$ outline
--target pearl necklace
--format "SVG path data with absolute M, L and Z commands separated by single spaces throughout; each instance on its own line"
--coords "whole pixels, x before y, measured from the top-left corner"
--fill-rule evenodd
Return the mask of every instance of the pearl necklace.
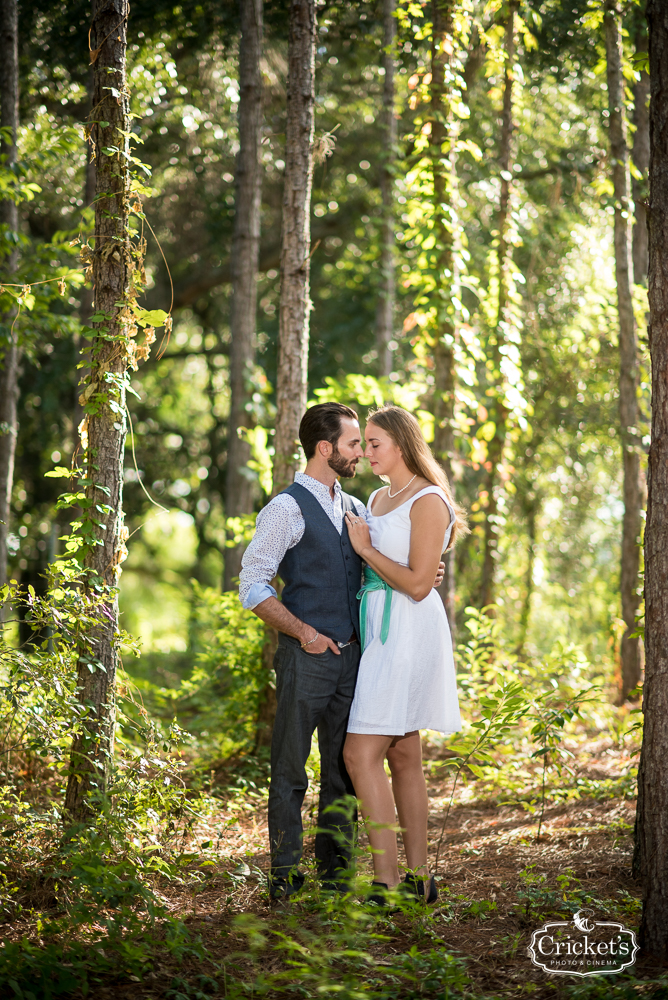
M 407 489 L 411 484 L 417 477 L 416 473 L 412 478 L 404 487 L 393 494 L 391 492 L 391 487 L 392 486 L 388 485 L 388 492 L 387 496 L 392 499 L 394 498 Z

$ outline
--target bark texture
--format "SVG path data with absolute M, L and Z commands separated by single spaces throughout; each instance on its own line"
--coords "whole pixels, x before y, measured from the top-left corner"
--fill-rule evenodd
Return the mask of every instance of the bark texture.
M 635 284 L 647 286 L 648 260 L 648 237 L 646 212 L 647 186 L 650 153 L 649 138 L 649 107 L 650 79 L 648 73 L 642 70 L 633 90 L 634 98 L 633 123 L 636 129 L 633 136 L 632 161 L 642 177 L 632 179 L 632 194 L 634 205 L 634 221 L 632 233 L 633 279 Z M 636 53 L 647 52 L 647 39 L 646 30 L 636 33 L 635 43 Z
M 310 210 L 313 164 L 314 108 L 316 14 L 314 0 L 289 0 L 289 25 L 286 144 L 282 231 L 276 431 L 274 440 L 273 495 L 291 484 L 299 459 L 298 428 L 306 406 L 310 300 L 309 291 L 310 253 Z
M 525 574 L 525 591 L 519 623 L 519 630 L 520 638 L 516 652 L 518 656 L 523 657 L 527 639 L 534 585 L 534 573 L 536 550 L 536 516 L 539 505 L 535 496 L 527 496 L 523 505 L 526 520 L 527 536 L 527 566 Z
M 629 159 L 623 85 L 621 18 L 615 3 L 610 3 L 605 10 L 605 31 L 609 109 L 609 137 L 615 201 L 614 230 L 615 263 L 619 332 L 619 402 L 620 436 L 622 450 L 624 509 L 620 577 L 622 616 L 626 627 L 621 644 L 621 700 L 640 682 L 641 661 L 639 639 L 629 637 L 636 629 L 635 614 L 639 605 L 638 584 L 642 498 L 640 480 L 640 441 L 637 428 L 639 418 L 637 396 L 638 372 L 638 352 L 632 300 L 631 220 Z
M 260 62 L 262 52 L 263 18 L 262 0 L 240 0 L 241 34 L 239 61 L 240 96 L 239 107 L 239 148 L 235 174 L 236 194 L 231 266 L 232 278 L 230 369 L 230 411 L 228 425 L 226 515 L 230 517 L 250 513 L 253 506 L 253 483 L 248 466 L 252 450 L 242 431 L 253 423 L 248 407 L 252 392 L 251 381 L 256 341 L 257 277 L 260 234 L 261 181 L 262 80 Z M 223 589 L 230 590 L 240 570 L 243 546 L 239 545 L 225 550 Z
M 378 372 L 380 377 L 390 375 L 393 363 L 393 353 L 388 346 L 394 335 L 395 291 L 394 209 L 393 200 L 394 167 L 397 139 L 397 120 L 395 116 L 395 57 L 394 50 L 396 31 L 396 0 L 383 0 L 383 24 L 384 28 L 382 64 L 385 71 L 383 92 L 382 127 L 384 151 L 380 174 L 380 188 L 382 204 L 381 248 L 380 259 L 381 279 L 376 321 L 376 348 L 378 355 Z
M 1 316 L 2 334 L 0 346 L 0 587 L 8 581 L 8 541 L 18 423 L 17 414 L 20 350 L 16 328 L 12 328 L 17 313 L 13 310 Z M 17 154 L 15 142 L 19 121 L 18 26 L 17 0 L 0 0 L 0 126 L 10 129 L 15 141 L 1 141 L 0 148 L 5 167 L 11 168 L 16 162 Z M 13 233 L 18 232 L 18 207 L 13 201 L 0 201 L 0 222 Z M 0 260 L 0 274 L 11 281 L 18 265 L 18 251 L 14 248 Z
M 96 176 L 94 153 L 92 143 L 86 142 L 86 168 L 83 195 L 85 208 L 94 208 Z M 78 450 L 76 461 L 79 462 L 79 454 L 84 450 L 81 444 L 78 429 L 84 417 L 83 407 L 79 400 L 80 388 L 84 383 L 89 374 L 89 370 L 85 369 L 81 371 L 81 378 L 75 389 L 73 439 Z M 93 310 L 94 291 L 91 284 L 85 284 L 81 290 L 80 295 L 79 318 L 82 326 L 89 326 Z M 94 73 L 94 68 L 91 64 L 87 84 L 87 101 L 88 107 L 86 121 L 90 120 L 93 107 Z M 79 334 L 75 334 L 75 345 L 78 354 L 81 344 Z M 94 13 L 94 0 L 91 6 L 91 14 Z
M 309 293 L 310 211 L 313 163 L 316 14 L 314 0 L 290 0 L 289 27 L 286 146 L 281 258 L 281 286 L 279 320 L 279 349 L 277 383 L 277 407 L 272 492 L 273 496 L 292 483 L 299 460 L 299 425 L 306 406 L 310 299 Z M 256 733 L 256 748 L 270 745 L 276 709 L 275 687 L 270 680 L 260 694 Z M 263 662 L 266 668 L 271 668 L 277 644 L 277 631 L 267 626 L 263 651 Z
M 129 132 L 126 60 L 128 0 L 97 0 L 92 22 L 91 49 L 100 49 L 94 64 L 94 121 L 93 132 L 96 171 L 95 246 L 92 263 L 96 313 L 103 313 L 109 318 L 97 325 L 107 332 L 92 341 L 90 381 L 82 395 L 88 407 L 84 437 L 87 437 L 87 499 L 110 511 L 94 515 L 100 526 L 95 529 L 96 541 L 85 558 L 86 586 L 90 593 L 95 586 L 104 588 L 105 604 L 96 638 L 96 661 L 81 660 L 78 667 L 77 694 L 87 711 L 73 737 L 69 778 L 66 795 L 66 809 L 71 821 L 84 821 L 94 806 L 94 792 L 106 790 L 114 739 L 115 705 L 115 683 L 118 655 L 114 640 L 118 627 L 117 589 L 121 564 L 126 554 L 122 504 L 123 461 L 126 432 L 124 377 L 128 367 L 127 318 L 118 303 L 128 299 L 130 271 L 129 242 L 127 232 L 129 182 L 126 157 L 118 153 L 107 155 L 102 149 L 116 146 L 127 153 L 127 140 L 123 134 Z
M 454 163 L 449 143 L 452 120 L 446 74 L 453 52 L 453 22 L 454 0 L 432 0 L 432 42 L 431 53 L 430 116 L 431 120 L 430 149 L 433 185 L 435 249 L 438 290 L 438 316 L 433 356 L 435 381 L 432 405 L 434 420 L 434 453 L 452 483 L 452 458 L 454 454 L 454 433 L 453 429 L 455 381 L 454 352 L 456 331 L 454 308 L 452 300 L 454 279 L 453 172 Z M 454 549 L 444 556 L 445 568 L 444 579 L 439 589 L 453 636 L 455 627 L 455 566 Z
M 646 611 L 644 709 L 644 730 L 638 781 L 638 805 L 636 825 L 636 866 L 643 878 L 643 908 L 640 929 L 640 944 L 644 951 L 664 962 L 668 961 L 668 7 L 663 0 L 649 0 L 647 8 L 651 85 L 649 195 L 649 336 L 652 372 L 652 422 L 648 469 L 648 505 L 645 538 L 645 589 Z
M 499 166 L 500 172 L 500 196 L 497 220 L 498 240 L 498 304 L 496 324 L 492 339 L 491 359 L 497 384 L 490 415 L 496 427 L 488 448 L 484 540 L 480 595 L 480 607 L 486 607 L 494 603 L 498 546 L 498 506 L 499 470 L 506 441 L 508 412 L 505 402 L 501 369 L 509 300 L 512 247 L 508 240 L 512 172 L 514 157 L 513 89 L 514 81 L 513 65 L 515 57 L 515 15 L 518 9 L 517 0 L 511 0 L 505 31 L 504 47 L 505 58 L 504 90 L 500 144 Z

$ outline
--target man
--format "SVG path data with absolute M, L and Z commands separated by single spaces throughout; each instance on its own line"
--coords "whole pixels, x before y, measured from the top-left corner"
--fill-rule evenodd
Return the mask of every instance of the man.
M 279 631 L 279 641 L 275 659 L 277 706 L 271 749 L 271 778 L 268 809 L 271 862 L 270 893 L 273 899 L 286 899 L 301 888 L 305 876 L 297 869 L 302 851 L 301 807 L 308 784 L 305 765 L 310 752 L 313 733 L 317 728 L 321 760 L 321 782 L 315 851 L 318 871 L 326 889 L 345 890 L 352 849 L 355 813 L 340 806 L 340 799 L 355 793 L 343 761 L 342 753 L 360 657 L 358 591 L 361 584 L 361 562 L 350 544 L 344 515 L 349 509 L 364 517 L 365 505 L 342 491 L 337 477 L 352 478 L 363 454 L 359 424 L 355 410 L 336 402 L 311 406 L 301 421 L 299 436 L 307 462 L 304 473 L 296 473 L 294 483 L 273 499 L 258 515 L 255 535 L 243 557 L 239 591 L 242 604 Z M 280 602 L 271 582 L 278 574 L 285 583 Z M 442 563 L 435 585 L 442 579 Z
M 343 492 L 337 477 L 352 478 L 363 452 L 357 414 L 340 403 L 325 403 L 309 408 L 301 421 L 299 436 L 307 461 L 305 473 L 296 473 L 294 484 L 275 497 L 258 515 L 255 535 L 243 557 L 240 578 L 240 600 L 280 634 L 275 658 L 277 706 L 272 742 L 269 805 L 269 834 L 272 859 L 270 893 L 273 899 L 287 898 L 302 887 L 304 876 L 297 868 L 302 850 L 301 808 L 308 783 L 305 766 L 310 751 L 313 732 L 317 729 L 321 759 L 321 785 L 315 850 L 318 870 L 327 888 L 343 890 L 352 848 L 354 816 L 332 805 L 354 791 L 343 762 L 342 751 L 360 656 L 358 598 L 362 564 L 349 542 L 344 514 L 348 509 L 364 516 L 364 504 Z M 278 573 L 285 584 L 280 602 L 270 582 Z

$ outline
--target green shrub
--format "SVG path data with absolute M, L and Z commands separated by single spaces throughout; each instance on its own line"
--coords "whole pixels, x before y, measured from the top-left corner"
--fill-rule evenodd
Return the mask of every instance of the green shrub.
M 202 756 L 224 758 L 253 748 L 260 695 L 274 674 L 263 666 L 262 652 L 265 641 L 265 626 L 252 612 L 243 609 L 235 592 L 221 593 L 193 582 L 195 593 L 195 610 L 198 651 L 191 677 L 183 683 L 178 694 L 177 707 L 180 717 L 199 742 Z

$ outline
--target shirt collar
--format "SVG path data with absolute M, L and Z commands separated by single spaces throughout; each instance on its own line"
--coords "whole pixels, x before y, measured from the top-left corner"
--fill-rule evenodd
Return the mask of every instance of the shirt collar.
M 294 477 L 294 481 L 305 488 L 315 495 L 319 495 L 326 498 L 332 503 L 332 498 L 330 492 L 329 487 L 312 477 L 302 472 L 297 471 Z M 343 491 L 338 478 L 334 484 L 334 488 L 335 496 L 337 496 Z

